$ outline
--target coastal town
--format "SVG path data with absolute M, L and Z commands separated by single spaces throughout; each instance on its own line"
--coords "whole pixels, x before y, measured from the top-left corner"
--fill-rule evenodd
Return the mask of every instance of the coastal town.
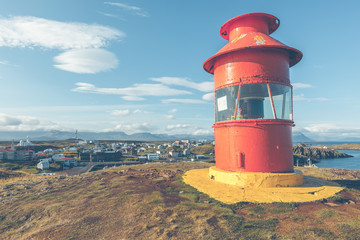
M 0 147 L 0 164 L 6 165 L 9 170 L 27 170 L 31 173 L 37 173 L 42 174 L 59 172 L 67 174 L 77 174 L 93 170 L 100 167 L 105 168 L 110 166 L 114 166 L 134 164 L 142 164 L 150 162 L 159 162 L 164 163 L 182 161 L 205 161 L 210 162 L 214 161 L 214 141 L 206 140 L 198 140 L 182 139 L 169 142 L 102 141 L 96 140 L 71 139 L 62 141 L 40 142 L 32 142 L 28 136 L 26 139 L 21 139 L 18 143 L 12 142 L 3 143 Z

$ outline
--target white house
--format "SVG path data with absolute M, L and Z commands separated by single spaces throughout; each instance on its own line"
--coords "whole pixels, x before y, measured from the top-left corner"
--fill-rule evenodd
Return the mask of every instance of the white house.
M 169 154 L 171 156 L 174 158 L 177 157 L 179 157 L 179 152 L 175 151 L 170 151 Z
M 159 154 L 153 154 L 151 153 L 146 156 L 148 156 L 148 160 L 151 161 L 155 160 L 159 160 Z
M 138 156 L 138 160 L 141 161 L 146 161 L 148 159 L 147 156 L 143 155 L 139 155 L 141 156 Z
M 183 151 L 183 155 L 186 156 L 191 154 L 191 153 L 189 149 L 186 149 Z
M 44 160 L 42 161 L 37 164 L 37 168 L 43 170 L 47 170 L 48 168 L 49 170 L 50 164 L 48 160 Z

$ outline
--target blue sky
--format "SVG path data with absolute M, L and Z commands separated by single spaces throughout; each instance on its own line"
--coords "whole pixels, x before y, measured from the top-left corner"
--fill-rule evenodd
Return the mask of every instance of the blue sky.
M 359 1 L 248 1 L 232 0 L 228 1 L 130 0 L 125 1 L 73 0 L 2 0 L 0 11 L 0 79 L 1 83 L 0 106 L 0 130 L 30 130 L 49 129 L 76 131 L 123 131 L 127 133 L 144 132 L 176 134 L 181 133 L 210 134 L 214 123 L 213 86 L 213 77 L 202 69 L 202 63 L 228 42 L 218 35 L 221 25 L 235 16 L 251 12 L 263 12 L 275 15 L 280 19 L 280 28 L 270 36 L 303 52 L 304 56 L 301 62 L 291 68 L 290 78 L 294 88 L 294 112 L 295 130 L 317 138 L 326 140 L 340 136 L 344 138 L 355 138 L 360 136 L 360 102 L 358 74 L 359 39 L 360 5 Z

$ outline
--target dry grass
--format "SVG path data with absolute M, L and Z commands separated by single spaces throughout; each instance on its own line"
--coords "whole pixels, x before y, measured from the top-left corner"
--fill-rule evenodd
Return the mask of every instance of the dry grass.
M 258 205 L 243 203 L 228 205 L 215 200 L 185 184 L 181 180 L 181 175 L 188 169 L 209 167 L 211 164 L 195 163 L 175 163 L 173 164 L 151 164 L 119 167 L 71 177 L 61 177 L 23 179 L 0 185 L 0 239 L 337 239 L 346 236 L 352 239 L 360 230 L 359 219 L 360 209 L 358 204 L 347 204 L 349 200 L 360 203 L 360 191 L 355 189 L 341 193 L 340 197 L 327 200 L 340 206 L 332 207 L 320 202 L 301 204 L 283 203 Z M 342 234 L 349 229 L 353 233 Z M 337 201 L 341 197 L 344 201 Z

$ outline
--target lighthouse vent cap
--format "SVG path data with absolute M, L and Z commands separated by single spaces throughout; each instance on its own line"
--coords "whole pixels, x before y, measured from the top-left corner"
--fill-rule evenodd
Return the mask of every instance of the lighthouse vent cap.
M 220 29 L 220 34 L 224 39 L 229 40 L 232 38 L 238 37 L 238 35 L 245 33 L 254 32 L 261 32 L 265 34 L 269 35 L 275 31 L 279 27 L 280 23 L 279 19 L 272 15 L 264 13 L 247 13 L 249 14 L 244 14 L 233 18 L 224 23 Z

